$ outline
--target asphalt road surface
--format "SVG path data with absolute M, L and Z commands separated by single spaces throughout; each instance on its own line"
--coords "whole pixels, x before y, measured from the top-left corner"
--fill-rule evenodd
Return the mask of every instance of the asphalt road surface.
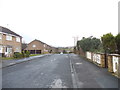
M 36 58 L 30 61 L 25 62 L 8 67 L 3 68 L 2 71 L 2 87 L 5 88 L 117 88 L 118 86 L 118 79 L 106 71 L 106 69 L 100 68 L 93 64 L 89 62 L 74 54 L 53 54 L 53 55 L 42 57 Z

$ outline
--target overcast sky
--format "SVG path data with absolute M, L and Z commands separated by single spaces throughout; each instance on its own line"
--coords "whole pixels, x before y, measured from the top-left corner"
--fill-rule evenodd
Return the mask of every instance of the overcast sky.
M 74 37 L 78 36 L 80 40 L 83 37 L 95 36 L 95 37 L 99 38 L 104 34 L 111 32 L 115 36 L 118 32 L 118 1 L 120 0 L 0 0 L 0 26 L 2 26 L 6 27 L 19 34 L 23 37 L 23 41 L 27 43 L 35 39 L 38 39 L 50 45 L 55 46 L 73 46 L 74 42 L 73 37 Z

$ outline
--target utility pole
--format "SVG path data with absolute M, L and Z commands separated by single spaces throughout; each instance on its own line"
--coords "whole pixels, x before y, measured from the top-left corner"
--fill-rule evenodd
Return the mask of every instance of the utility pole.
M 77 42 L 79 37 L 77 36 L 72 38 L 74 39 L 74 46 L 76 46 Z

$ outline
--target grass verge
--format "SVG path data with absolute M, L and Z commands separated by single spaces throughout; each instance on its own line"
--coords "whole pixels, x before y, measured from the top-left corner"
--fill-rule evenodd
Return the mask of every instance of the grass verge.
M 30 57 L 33 56 L 37 56 L 42 54 L 31 54 Z

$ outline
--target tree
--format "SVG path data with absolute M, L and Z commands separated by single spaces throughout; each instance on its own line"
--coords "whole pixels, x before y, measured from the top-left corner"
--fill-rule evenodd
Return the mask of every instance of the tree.
M 120 54 L 120 32 L 115 38 L 115 40 L 117 48 L 117 53 Z
M 77 44 L 77 49 L 80 50 L 80 47 L 84 52 L 87 51 L 92 51 L 93 52 L 99 49 L 101 45 L 101 43 L 100 39 L 98 39 L 94 37 L 92 37 L 84 38 L 86 37 L 82 38 L 82 40 L 78 41 Z
M 116 47 L 115 41 L 115 37 L 110 33 L 103 35 L 101 38 L 104 50 L 105 50 L 105 52 L 111 53 L 115 53 Z

